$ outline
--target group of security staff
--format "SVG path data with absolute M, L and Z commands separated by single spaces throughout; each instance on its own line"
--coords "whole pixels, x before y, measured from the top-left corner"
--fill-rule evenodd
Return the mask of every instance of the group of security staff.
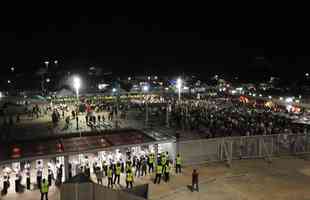
M 111 162 L 109 166 L 106 161 L 102 161 L 102 171 L 100 167 L 97 163 L 94 163 L 94 169 L 93 169 L 97 179 L 98 184 L 103 184 L 102 179 L 107 176 L 108 181 L 108 185 L 107 183 L 108 188 L 112 188 L 116 184 L 120 185 L 120 181 L 121 173 L 126 173 L 126 187 L 128 188 L 132 188 L 134 179 L 133 172 L 133 165 L 131 161 L 127 161 L 124 167 L 124 163 L 121 161 L 114 163 Z M 90 177 L 90 175 L 89 170 L 84 170 L 85 174 Z
M 167 182 L 169 181 L 171 172 L 173 167 L 172 160 L 170 161 L 168 152 L 164 152 L 159 154 L 155 157 L 155 153 L 151 153 L 145 156 L 135 156 L 131 159 L 130 157 L 125 163 L 122 159 L 116 162 L 117 163 L 111 162 L 109 164 L 105 161 L 102 161 L 102 166 L 100 167 L 98 163 L 94 163 L 93 170 L 96 176 L 98 184 L 103 184 L 102 178 L 107 177 L 107 187 L 112 189 L 115 184 L 120 184 L 120 177 L 123 172 L 126 176 L 126 188 L 132 188 L 134 180 L 134 176 L 142 176 L 148 173 L 152 173 L 155 171 L 156 176 L 155 177 L 154 184 L 159 184 L 163 176 L 164 181 Z M 175 161 L 175 165 L 176 173 L 181 173 L 181 156 L 178 154 Z M 90 177 L 90 173 L 89 170 L 84 170 L 85 174 Z M 156 163 L 156 170 L 155 168 Z
M 168 182 L 170 179 L 170 174 L 172 170 L 172 163 L 170 159 L 169 161 L 169 157 L 168 152 L 164 153 L 161 153 L 159 157 L 157 159 L 156 175 L 154 180 L 154 184 L 160 184 L 161 178 L 163 177 L 165 182 Z M 176 167 L 176 173 L 181 173 L 181 156 L 178 154 L 176 158 L 176 164 L 175 169 Z
M 160 184 L 162 177 L 166 183 L 170 178 L 170 174 L 172 170 L 172 160 L 170 160 L 168 152 L 163 152 L 155 157 L 155 153 L 151 153 L 145 156 L 135 156 L 131 159 L 128 159 L 125 163 L 121 160 L 115 163 L 112 162 L 108 165 L 107 161 L 102 161 L 102 168 L 96 163 L 94 163 L 93 169 L 97 179 L 98 184 L 103 184 L 102 179 L 107 176 L 108 182 L 107 187 L 112 189 L 115 184 L 120 184 L 121 173 L 126 173 L 126 188 L 133 188 L 134 176 L 143 176 L 154 172 L 155 164 L 156 164 L 154 184 Z M 57 169 L 57 174 L 55 179 L 52 168 L 48 167 L 48 174 L 47 179 L 43 179 L 43 168 L 38 168 L 37 170 L 36 183 L 41 192 L 42 196 L 47 196 L 46 191 L 48 191 L 48 187 L 52 185 L 52 180 L 55 180 L 55 184 L 58 185 L 62 183 L 63 173 L 63 165 L 60 165 Z M 26 188 L 30 190 L 31 181 L 30 170 L 30 165 L 25 166 L 26 174 Z M 181 156 L 178 154 L 175 161 L 175 165 L 176 173 L 181 173 Z M 6 194 L 10 184 L 9 183 L 10 181 L 9 176 L 6 176 L 3 183 L 3 189 L 2 194 Z M 20 173 L 17 173 L 16 178 L 16 184 L 19 188 L 22 177 Z M 86 175 L 90 177 L 90 168 L 88 164 L 83 171 Z M 41 186 L 44 182 L 44 187 Z M 18 189 L 15 190 L 18 192 Z

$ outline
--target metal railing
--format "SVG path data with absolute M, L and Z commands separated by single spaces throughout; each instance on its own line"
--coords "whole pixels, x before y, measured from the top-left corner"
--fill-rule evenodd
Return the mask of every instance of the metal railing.
M 310 139 L 308 134 L 279 134 L 277 135 L 263 135 L 253 136 L 233 137 L 217 138 L 213 139 L 193 140 L 179 142 L 179 151 L 183 156 L 184 164 L 196 164 L 208 162 L 226 161 L 230 166 L 232 160 L 241 159 L 251 159 L 264 158 L 269 161 L 271 161 L 272 157 L 290 155 L 306 154 L 310 153 Z

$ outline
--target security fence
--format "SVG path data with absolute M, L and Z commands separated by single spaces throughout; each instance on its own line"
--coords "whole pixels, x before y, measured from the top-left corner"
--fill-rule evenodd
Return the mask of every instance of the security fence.
M 183 141 L 177 142 L 178 151 L 182 155 L 184 164 L 186 165 L 203 163 L 207 162 L 226 161 L 230 165 L 232 160 L 239 159 L 264 158 L 271 162 L 271 158 L 277 156 L 305 154 L 310 153 L 310 137 L 306 134 L 279 134 L 277 135 L 265 135 L 253 136 L 231 137 L 197 140 Z

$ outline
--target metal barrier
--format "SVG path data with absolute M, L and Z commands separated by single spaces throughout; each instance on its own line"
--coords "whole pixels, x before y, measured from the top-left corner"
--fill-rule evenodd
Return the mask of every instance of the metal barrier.
M 207 162 L 226 161 L 230 166 L 232 160 L 241 159 L 247 159 L 264 158 L 269 161 L 271 161 L 272 157 L 279 156 L 291 155 L 306 154 L 310 153 L 310 137 L 306 134 L 279 134 L 277 135 L 262 135 L 254 136 L 232 137 L 209 139 L 205 139 L 185 141 L 180 141 L 178 145 L 179 147 L 179 153 L 182 155 L 184 164 L 187 165 L 198 164 Z

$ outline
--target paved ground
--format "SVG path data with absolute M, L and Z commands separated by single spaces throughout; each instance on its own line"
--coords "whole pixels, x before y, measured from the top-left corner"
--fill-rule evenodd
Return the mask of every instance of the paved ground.
M 53 124 L 52 123 L 50 114 L 46 115 L 43 115 L 38 118 L 31 118 L 23 115 L 20 122 L 16 123 L 14 117 L 14 125 L 10 129 L 6 129 L 0 125 L 0 130 L 4 131 L 9 132 L 10 137 L 18 139 L 22 139 L 26 138 L 29 139 L 33 138 L 49 136 L 59 134 L 69 134 L 73 132 L 77 132 L 76 125 L 76 119 L 71 119 L 69 128 L 65 129 L 65 119 L 61 118 L 57 126 L 58 127 L 53 128 Z M 120 128 L 134 128 L 139 127 L 137 128 L 143 127 L 144 121 L 134 120 L 132 116 L 130 120 L 126 119 L 126 120 L 119 119 L 119 124 L 118 124 Z M 86 125 L 85 118 L 85 113 L 79 115 L 79 131 L 91 131 L 90 127 Z M 99 130 L 104 130 L 108 129 L 115 128 L 115 122 L 113 121 L 106 120 L 107 126 L 101 126 Z M 107 120 L 109 114 L 106 112 L 95 113 L 100 116 L 104 115 Z M 64 116 L 70 116 L 70 112 L 66 112 Z M 2 126 L 3 119 L 0 115 L 0 121 Z
M 149 176 L 141 179 L 136 179 L 135 184 L 150 182 L 150 199 L 157 200 L 161 199 L 166 200 L 174 199 L 183 200 L 200 200 L 204 199 L 209 200 L 267 200 L 310 200 L 310 192 L 309 188 L 310 182 L 310 161 L 298 158 L 287 157 L 279 159 L 276 157 L 271 165 L 262 160 L 248 160 L 234 161 L 231 168 L 226 167 L 223 163 L 187 167 L 183 171 L 183 175 L 173 175 L 171 182 L 158 185 L 151 183 L 153 178 Z M 14 194 L 10 194 L 6 197 L 1 198 L 5 200 L 26 200 L 39 199 L 39 191 L 33 191 L 18 195 Z M 199 169 L 200 177 L 200 192 L 192 192 L 187 188 L 191 181 L 191 172 L 193 168 Z M 50 200 L 58 200 L 59 196 L 58 191 L 52 187 L 49 197 Z

